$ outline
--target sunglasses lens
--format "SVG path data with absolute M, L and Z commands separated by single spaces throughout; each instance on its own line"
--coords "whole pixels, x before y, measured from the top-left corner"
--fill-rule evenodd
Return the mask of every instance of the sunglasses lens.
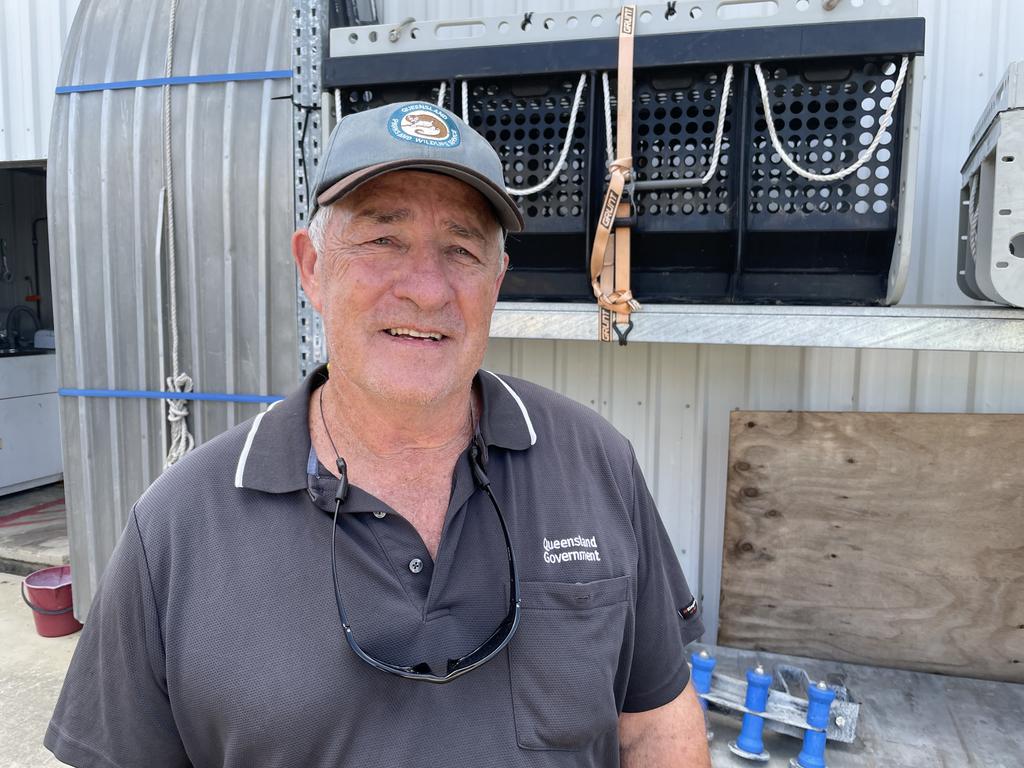
M 510 642 L 515 624 L 517 609 L 513 607 L 502 623 L 488 639 L 483 644 L 466 656 L 459 659 L 449 659 L 447 667 L 448 675 L 460 671 L 464 673 L 469 671 L 482 664 L 505 647 Z

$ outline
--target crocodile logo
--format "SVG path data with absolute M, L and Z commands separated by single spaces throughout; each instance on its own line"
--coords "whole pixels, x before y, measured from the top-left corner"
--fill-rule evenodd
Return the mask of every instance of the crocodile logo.
M 419 102 L 399 107 L 388 119 L 388 131 L 394 138 L 404 141 L 433 147 L 454 148 L 462 142 L 459 130 L 453 119 L 441 109 L 425 102 Z

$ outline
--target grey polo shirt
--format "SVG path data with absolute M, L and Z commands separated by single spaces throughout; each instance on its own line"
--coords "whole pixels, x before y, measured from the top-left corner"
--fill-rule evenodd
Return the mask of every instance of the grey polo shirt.
M 330 566 L 331 517 L 336 481 L 311 452 L 307 415 L 310 394 L 325 378 L 321 368 L 286 400 L 202 446 L 162 476 L 138 501 L 98 590 L 44 742 L 60 760 L 82 767 L 253 766 L 617 766 L 619 713 L 652 709 L 675 699 L 689 679 L 684 646 L 704 631 L 689 590 L 628 441 L 591 410 L 534 384 L 481 371 L 475 380 L 484 402 L 479 427 L 492 486 L 508 522 L 522 582 L 522 623 L 508 648 L 484 666 L 446 685 L 407 681 L 369 667 L 347 647 L 335 608 Z M 500 526 L 486 495 L 474 485 L 467 449 L 455 465 L 450 502 L 435 563 L 412 525 L 377 498 L 354 486 L 342 508 L 336 545 L 341 589 L 354 634 L 366 651 L 394 663 L 442 662 L 473 649 L 491 633 L 507 612 L 508 572 Z

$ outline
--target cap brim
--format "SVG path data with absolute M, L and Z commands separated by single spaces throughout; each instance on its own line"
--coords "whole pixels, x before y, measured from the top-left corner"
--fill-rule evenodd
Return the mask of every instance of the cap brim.
M 467 166 L 430 159 L 417 158 L 392 161 L 369 166 L 342 178 L 317 196 L 316 203 L 319 208 L 332 204 L 362 184 L 382 174 L 397 170 L 424 170 L 442 173 L 462 181 L 477 190 L 491 203 L 503 228 L 509 232 L 521 232 L 524 227 L 524 219 L 515 202 L 504 189 L 497 187 L 491 180 Z

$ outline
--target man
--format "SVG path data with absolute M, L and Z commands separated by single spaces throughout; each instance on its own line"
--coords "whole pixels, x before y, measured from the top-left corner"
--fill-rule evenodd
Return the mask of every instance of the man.
M 504 189 L 500 160 L 485 140 L 446 110 L 414 101 L 347 116 L 331 136 L 315 187 L 318 209 L 308 230 L 293 235 L 293 251 L 307 296 L 323 318 L 332 364 L 317 371 L 287 400 L 206 444 L 166 473 L 140 499 L 103 579 L 44 743 L 60 758 L 76 766 L 612 766 L 709 766 L 702 711 L 691 687 L 684 645 L 702 633 L 700 618 L 628 442 L 590 410 L 532 384 L 480 371 L 493 310 L 507 265 L 503 234 L 522 228 L 522 217 Z

